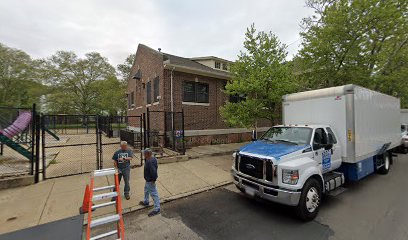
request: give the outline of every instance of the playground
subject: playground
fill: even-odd
[[[142,165],[141,150],[145,147],[151,147],[159,158],[185,154],[184,140],[184,130],[182,130],[182,120],[178,122],[176,132],[174,123],[166,123],[164,128],[155,121],[161,115],[166,116],[173,113],[165,112],[148,112],[138,116],[110,116],[88,115],[44,114],[37,112],[34,104],[32,108],[0,107],[0,179],[13,178],[21,176],[32,176],[36,182],[48,179],[86,173],[100,169],[113,167],[112,157],[114,152],[118,149],[120,141],[127,141],[134,153],[132,168]],[[184,116],[179,112],[177,116]]]
[[[0,179],[9,177],[33,174],[34,168],[35,155],[33,153],[36,151],[35,146],[36,120],[34,116],[35,114],[35,105],[32,109],[26,108],[0,107]]]

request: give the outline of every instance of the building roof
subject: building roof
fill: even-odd
[[[165,53],[163,53],[163,60],[166,65],[177,66],[184,68],[187,68],[193,70],[197,70],[198,72],[203,71],[201,72],[206,72],[225,77],[229,77],[231,73],[224,71],[215,69],[202,64],[191,59],[177,56]]]
[[[213,56],[204,56],[202,57],[194,57],[189,59],[196,61],[197,60],[214,60],[222,62],[234,63],[232,61],[225,59]]]
[[[190,73],[200,75],[223,79],[230,79],[231,75],[229,72],[212,68],[202,64],[194,60],[215,59],[220,59],[220,58],[213,57],[191,58],[187,58],[174,55],[158,51],[143,44],[139,44],[139,47],[143,47],[149,49],[149,50],[161,55],[163,58],[163,64],[165,68],[177,71]],[[227,60],[221,59],[223,61],[231,62]]]

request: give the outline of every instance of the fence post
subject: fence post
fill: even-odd
[[[147,144],[147,137],[146,133],[147,129],[146,124],[146,113],[144,113],[142,114],[143,130],[142,128],[143,132],[142,130],[143,138],[143,148],[146,148]]]
[[[184,156],[186,152],[185,143],[185,128],[184,123],[185,125],[184,118],[184,109],[182,108],[181,116],[182,118],[182,140],[183,154]]]
[[[175,128],[174,120],[175,118],[175,112],[171,112],[172,116],[172,148],[175,152],[176,148],[176,143]]]
[[[143,166],[143,144],[145,139],[143,138],[145,137],[144,132],[144,112],[141,116],[140,114],[139,120],[140,124],[139,122],[140,130],[140,161],[141,159],[140,165]]]
[[[40,115],[37,114],[37,112],[35,112],[36,126],[36,131],[35,135],[36,141],[35,139],[36,144],[35,149],[35,159],[36,163],[35,164],[36,168],[35,173],[35,183],[38,183],[39,181],[40,162],[39,156],[40,150],[40,144],[39,146],[40,140],[40,126],[41,122]]]
[[[147,117],[147,141],[146,146],[149,147],[150,147],[150,111],[148,107],[147,109],[147,115],[146,113]]]
[[[42,162],[42,171],[44,181],[46,178],[46,171],[47,167],[46,162],[45,141],[46,141],[45,138],[45,117],[43,114],[41,117],[41,144]]]
[[[31,162],[30,171],[30,175],[33,175],[34,173],[34,164],[35,156],[34,158],[35,144],[35,114],[36,104],[33,104],[32,109],[32,115],[31,138]]]
[[[99,115],[94,116],[96,117],[95,131],[96,133],[96,169],[100,169],[100,148],[99,150],[100,146],[99,137],[98,131],[99,133]]]
[[[104,165],[103,167],[103,147],[102,134],[103,134],[102,130],[98,128],[98,132],[99,142],[100,145],[99,146],[100,157],[99,155],[100,168],[98,169],[103,169]],[[100,117],[102,116],[97,116]]]

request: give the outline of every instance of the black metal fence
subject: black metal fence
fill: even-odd
[[[51,114],[41,115],[37,113],[34,104],[32,109],[22,108],[0,107],[0,178],[25,174],[33,174],[37,183],[42,173],[44,179],[66,176],[90,172],[99,169],[113,167],[112,155],[119,147],[121,141],[127,141],[135,155],[132,166],[142,165],[142,149],[150,146],[158,157],[174,155],[185,154],[184,127],[184,112],[149,111],[139,116],[109,116],[87,115],[67,115]],[[30,113],[30,119],[25,118],[26,122],[23,129],[18,129],[22,116]],[[7,134],[11,125],[14,134]]]
[[[113,167],[113,163],[112,158],[115,151],[118,150],[121,141],[126,141],[131,149],[133,150],[134,156],[131,166],[137,166],[142,165],[142,150],[144,146],[143,143],[143,120],[142,116],[117,116],[113,117],[100,117],[100,121],[109,122],[106,133],[102,127],[97,130],[101,132],[99,134],[100,154],[99,158],[100,164],[100,169],[109,167]]]
[[[111,116],[85,115],[42,115],[42,155],[43,175],[45,179],[79,174],[93,171],[99,169],[113,167],[113,163],[112,158],[115,151],[118,150],[121,141],[127,141],[135,153],[135,157],[131,166],[141,165],[143,142],[143,120],[142,116]]]
[[[153,149],[156,153],[160,153],[167,154],[164,152],[168,149],[180,154],[185,154],[184,122],[184,112],[156,111],[150,111],[147,108],[146,117],[146,121],[147,125],[146,127],[147,145]],[[168,152],[167,155],[171,154],[171,152]]]
[[[11,177],[28,174],[30,175],[34,175],[36,183],[39,181],[39,173],[40,169],[39,154],[40,149],[38,144],[39,140],[39,116],[36,111],[35,103],[31,108],[9,107],[0,107],[0,178]]]

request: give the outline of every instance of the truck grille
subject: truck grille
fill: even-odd
[[[266,172],[265,170],[266,176],[266,180],[271,182],[273,179],[273,166],[272,162],[268,161],[266,161]]]
[[[263,160],[253,157],[252,157],[241,155],[241,157],[239,165],[239,171],[247,175],[254,177],[258,179],[263,179]]]

